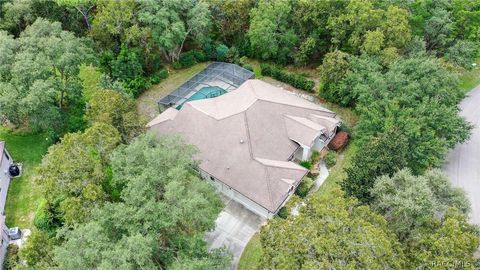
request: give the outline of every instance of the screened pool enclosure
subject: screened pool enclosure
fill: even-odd
[[[254,73],[235,64],[220,62],[213,62],[171,93],[161,99],[158,103],[160,111],[162,111],[169,107],[180,109],[185,102],[193,100],[212,98],[234,90],[247,80],[254,78]]]

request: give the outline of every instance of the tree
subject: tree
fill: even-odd
[[[347,195],[356,197],[360,201],[364,203],[371,203],[372,199],[371,190],[375,183],[376,178],[382,175],[391,175],[404,167],[408,164],[408,157],[409,153],[407,137],[394,127],[387,131],[373,138],[362,146],[359,154],[355,155],[352,160],[351,166],[346,169],[347,177],[341,184],[342,188]]]
[[[191,38],[194,42],[201,43],[205,38],[211,25],[210,16],[210,12],[206,3],[202,1],[194,0],[183,1],[169,0],[165,0],[160,2],[152,0],[141,2],[139,17],[139,21],[151,28],[152,32],[152,37],[155,43],[163,53],[166,59],[173,62],[178,60],[187,39]]]
[[[92,51],[84,45],[83,40],[75,37],[71,32],[62,31],[60,23],[52,23],[43,19],[37,19],[34,23],[26,28],[19,38],[15,39],[5,33],[0,34],[1,43],[5,47],[1,54],[4,61],[0,62],[1,79],[0,84],[5,86],[0,92],[0,114],[9,121],[17,126],[27,123],[29,127],[35,130],[42,130],[53,129],[58,132],[62,127],[62,120],[59,116],[64,116],[69,111],[68,105],[75,106],[80,98],[80,89],[78,81],[79,64],[89,61]]]
[[[458,39],[462,39],[472,41],[474,42],[479,40],[480,36],[480,2],[476,0],[471,1],[454,0],[452,3],[452,14],[454,26],[453,27],[454,36]]]
[[[30,24],[35,21],[36,17],[34,13],[32,5],[32,1],[26,0],[13,0],[15,1],[6,2],[1,5],[1,12],[2,16],[0,26],[1,29],[9,30],[12,34],[18,35]]]
[[[37,181],[40,183],[44,195],[48,202],[54,205],[61,213],[60,219],[68,226],[72,226],[77,223],[84,221],[90,211],[95,205],[102,204],[105,200],[107,195],[103,187],[107,185],[108,177],[106,168],[109,155],[120,142],[120,137],[118,131],[113,127],[109,125],[101,123],[96,123],[82,133],[74,133],[65,135],[60,143],[50,147],[47,154],[42,160],[38,173]]]
[[[119,202],[107,203],[93,211],[89,222],[76,226],[74,230],[66,232],[64,236],[66,241],[55,250],[55,261],[59,269],[70,269],[79,267],[98,268],[141,268],[145,269],[166,268],[173,264],[182,265],[179,261],[191,266],[195,261],[200,265],[217,266],[212,269],[224,269],[226,261],[221,255],[208,253],[203,235],[206,230],[213,228],[215,219],[221,209],[221,200],[210,185],[200,179],[194,170],[195,162],[192,158],[194,147],[184,144],[180,138],[174,137],[157,138],[151,134],[137,138],[132,144],[119,147],[112,155],[113,182],[121,194]],[[186,259],[190,260],[187,264]]]
[[[365,35],[365,39],[363,43],[363,48],[362,48],[364,52],[371,55],[375,55],[379,53],[383,47],[385,38],[383,33],[378,30],[374,30],[376,31],[367,31]]]
[[[57,243],[56,239],[45,232],[40,230],[34,229],[25,244],[20,251],[20,257],[25,261],[28,266],[32,267],[47,268],[52,266],[53,255],[53,251],[54,247]]]
[[[86,115],[87,120],[92,124],[97,123],[104,123],[115,127],[119,132],[124,143],[129,142],[143,131],[144,124],[139,117],[136,109],[136,105],[134,100],[115,91],[111,90],[99,90],[92,95]]]
[[[455,208],[449,208],[445,214],[440,220],[436,220],[426,228],[423,228],[416,232],[415,241],[409,242],[406,253],[409,263],[412,268],[420,268],[443,269],[447,266],[466,268],[473,268],[477,262],[473,254],[476,252],[480,244],[479,231],[477,227],[469,223],[465,215],[461,213]]]
[[[427,172],[426,175],[414,176],[409,169],[404,169],[391,176],[385,175],[380,177],[376,180],[371,192],[374,199],[372,203],[372,208],[382,214],[389,223],[390,228],[395,232],[401,241],[407,241],[415,231],[430,224],[437,216],[443,216],[447,208],[451,207],[468,211],[468,201],[465,197],[464,193],[451,187],[447,178],[438,171]]]
[[[74,7],[81,15],[82,16],[86,26],[89,31],[91,29],[90,20],[90,12],[95,6],[95,1],[93,0],[56,0],[56,3],[60,5],[64,5]]]
[[[327,53],[324,57],[322,64],[319,68],[321,74],[321,78],[323,85],[323,87],[320,93],[322,96],[330,100],[335,101],[339,96],[335,92],[336,89],[341,80],[345,77],[350,67],[349,58],[348,54],[338,50]]]
[[[139,54],[137,50],[131,49],[123,45],[117,57],[111,63],[112,73],[112,77],[121,81],[126,82],[130,81],[138,77],[143,75],[143,72]]]
[[[119,1],[102,0],[97,2],[97,12],[93,20],[90,33],[93,39],[101,44],[103,48],[112,48],[115,53],[120,52],[121,44],[125,41],[127,29],[136,24],[134,13],[136,6],[135,1],[131,0]]]
[[[289,25],[289,19],[291,15],[292,7],[288,0],[276,1],[264,0],[259,2],[258,6],[252,9],[250,16],[251,17],[250,26],[248,33],[252,49],[258,57],[265,60],[270,59],[274,59],[281,63],[285,63],[293,56],[292,52],[294,47],[297,43],[298,39],[296,35]]]
[[[368,206],[359,206],[355,199],[345,198],[343,193],[334,189],[330,194],[323,196],[314,196],[310,197],[298,216],[291,216],[286,219],[274,219],[266,226],[261,229],[261,240],[263,255],[261,261],[261,269],[390,269],[401,269],[404,265],[404,257],[401,247],[392,233],[388,230],[386,221],[379,215],[371,211]]]
[[[464,68],[471,69],[472,67],[472,63],[474,63],[476,58],[478,54],[477,44],[473,42],[460,40],[455,43],[452,47],[448,48],[445,54],[445,57],[448,61]]]
[[[451,35],[453,28],[453,26],[450,14],[451,13],[446,10],[439,7],[432,10],[432,17],[426,20],[425,27],[425,33],[424,38],[426,42],[426,46],[427,50],[432,51],[437,51],[441,55],[451,42]]]

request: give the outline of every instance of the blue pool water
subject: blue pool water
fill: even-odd
[[[195,94],[188,98],[186,102],[189,101],[205,99],[217,97],[226,93],[227,93],[225,90],[219,87],[215,86],[208,86],[202,88],[197,92]],[[182,104],[177,107],[177,109],[182,109],[180,108],[184,105]]]

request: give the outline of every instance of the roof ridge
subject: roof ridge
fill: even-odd
[[[297,164],[291,161],[274,160],[274,159],[263,158],[255,157],[254,159],[263,165],[267,167],[271,167],[287,169],[298,170],[303,171],[304,169],[304,168]],[[299,166],[295,166],[296,168],[287,167],[278,165],[271,164],[267,164],[261,161],[263,160],[267,160],[277,162],[282,162],[294,164]]]
[[[270,175],[268,170],[268,166],[265,166],[266,179],[267,185],[269,204],[270,202],[270,208],[273,208],[274,206],[274,205],[272,197],[272,193],[270,185]]]

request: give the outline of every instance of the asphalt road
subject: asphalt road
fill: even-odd
[[[449,176],[452,184],[465,190],[471,202],[471,212],[470,216],[471,222],[480,225],[480,86],[476,86],[460,104],[460,115],[464,117],[475,126],[472,132],[470,139],[465,143],[457,145],[449,154],[446,162],[444,165],[444,170]]]

